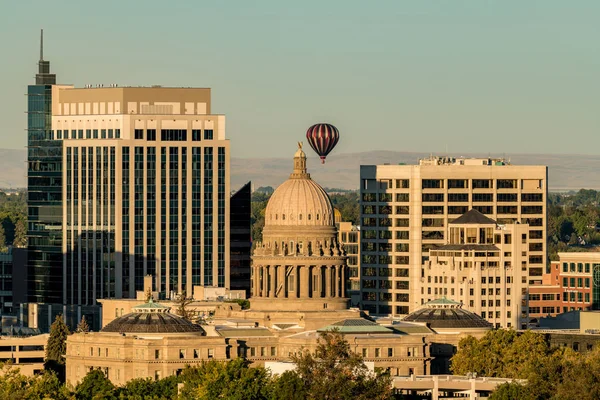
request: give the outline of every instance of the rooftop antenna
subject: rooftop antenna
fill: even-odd
[[[40,61],[43,61],[43,29],[41,29],[40,47]]]

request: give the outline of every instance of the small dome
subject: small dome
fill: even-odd
[[[488,329],[492,327],[491,323],[484,319],[478,315],[467,310],[462,309],[462,304],[446,298],[442,298],[424,304],[424,307],[406,316],[403,321],[411,322],[426,323],[431,329],[467,329],[471,328]]]
[[[178,316],[168,312],[169,308],[165,306],[155,303],[151,301],[133,308],[133,312],[115,319],[101,329],[101,332],[130,333],[191,333],[204,334],[204,330],[198,325],[192,323]]]
[[[265,226],[334,226],[334,210],[330,198],[322,187],[314,181],[306,171],[306,156],[300,145],[294,156],[294,170],[289,179],[279,186],[272,195],[265,210]]]

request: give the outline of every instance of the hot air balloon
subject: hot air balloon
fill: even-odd
[[[327,123],[320,123],[312,126],[307,130],[306,137],[308,142],[312,148],[320,157],[322,164],[324,164],[326,157],[333,149],[339,141],[339,130],[334,126]]]

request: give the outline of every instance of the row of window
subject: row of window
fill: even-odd
[[[595,264],[591,265],[590,263],[578,263],[570,262],[572,263],[563,262],[562,264],[562,268],[563,272],[568,273],[566,272],[590,273],[592,266],[595,270],[597,267],[600,268],[600,264],[593,263]]]
[[[83,130],[59,130],[53,131],[53,137],[58,140],[67,139],[107,139],[111,139],[115,138],[117,139],[121,137],[120,129],[89,129]]]
[[[524,190],[526,185],[525,180],[511,179],[439,179],[422,179],[421,186],[424,189],[442,189],[446,187],[449,189],[468,189],[470,186],[474,189],[490,189],[494,188],[494,182],[497,189],[516,189],[520,187]],[[381,187],[390,188],[394,187],[397,189],[410,189],[410,179],[395,179],[393,185],[391,179],[389,180],[383,180],[379,182],[386,184]],[[541,189],[543,185],[543,180],[537,180],[536,184],[537,189]],[[363,181],[370,181],[366,179]]]

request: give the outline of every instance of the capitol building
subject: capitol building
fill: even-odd
[[[304,349],[313,350],[316,346],[320,332],[335,329],[342,333],[355,351],[374,367],[389,370],[393,376],[447,373],[449,359],[459,340],[467,335],[483,336],[492,326],[477,315],[461,308],[461,304],[445,298],[429,302],[403,320],[374,320],[364,311],[349,307],[346,284],[349,280],[346,251],[339,242],[332,203],[326,192],[307,172],[307,158],[300,144],[293,157],[293,170],[289,178],[276,189],[266,207],[262,242],[256,243],[252,259],[250,310],[243,310],[235,303],[222,303],[216,307],[214,318],[210,323],[202,325],[192,323],[170,312],[169,308],[151,299],[105,325],[100,332],[78,333],[69,336],[67,343],[66,366],[67,381],[75,385],[92,369],[101,369],[114,384],[121,385],[134,378],[161,378],[179,373],[188,366],[197,365],[207,360],[228,360],[243,356],[258,366],[289,362],[292,355]]]

